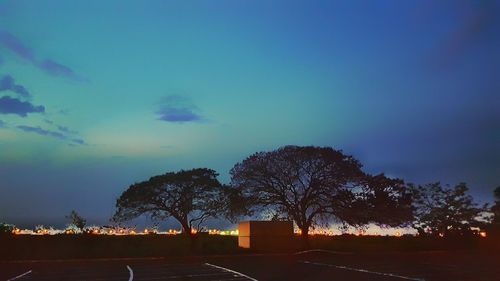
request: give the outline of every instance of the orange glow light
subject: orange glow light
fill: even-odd
[[[484,231],[480,231],[482,232],[479,232],[480,237],[484,238],[487,237],[487,233]]]

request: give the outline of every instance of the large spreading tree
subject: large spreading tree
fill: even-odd
[[[474,228],[480,228],[484,226],[485,221],[482,216],[487,209],[487,204],[480,206],[474,202],[473,197],[467,194],[468,188],[465,183],[461,183],[453,187],[444,187],[438,182],[420,186],[412,186],[414,211],[415,213],[415,220],[413,226],[421,235],[444,236],[460,236],[472,234]]]
[[[230,172],[232,185],[240,190],[254,210],[271,210],[293,221],[301,231],[302,236],[306,241],[311,227],[321,222],[332,218],[338,221],[352,225],[361,225],[373,222],[395,226],[411,220],[410,198],[404,191],[404,185],[401,181],[389,179],[382,175],[373,177],[366,174],[361,170],[362,166],[358,160],[330,147],[298,146],[285,146],[273,151],[255,153],[233,167]]]
[[[121,222],[133,219],[143,215],[148,215],[154,220],[160,221],[171,217],[177,220],[182,227],[183,233],[187,234],[194,239],[193,230],[198,230],[208,218],[214,218],[228,213],[229,204],[227,198],[234,194],[230,187],[222,185],[217,178],[218,174],[214,170],[203,168],[188,170],[182,170],[178,172],[169,172],[165,174],[152,177],[148,180],[131,185],[118,199],[116,203],[116,212],[112,220],[116,222]]]

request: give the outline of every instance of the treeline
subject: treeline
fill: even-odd
[[[346,227],[362,228],[372,224],[384,227],[413,227],[421,236],[451,237],[500,232],[500,186],[494,192],[496,203],[492,206],[476,204],[464,182],[454,186],[444,186],[439,183],[416,185],[383,174],[373,175],[366,173],[358,160],[330,147],[298,146],[285,146],[273,151],[255,153],[235,165],[230,171],[231,181],[227,185],[219,182],[217,172],[207,168],[200,168],[167,173],[130,185],[117,200],[115,213],[111,221],[118,225],[144,215],[150,216],[154,221],[160,222],[168,218],[173,218],[179,222],[184,233],[196,240],[196,233],[204,231],[204,223],[211,218],[226,219],[234,223],[242,218],[261,214],[273,220],[292,220],[300,230],[303,239],[307,241],[308,233],[312,228],[328,226],[331,222]],[[67,218],[71,220],[76,232],[85,233],[86,220],[73,211]],[[0,233],[12,231],[13,225],[0,224]]]
[[[495,190],[496,203],[491,209],[487,204],[480,206],[472,199],[465,182],[452,187],[434,183],[423,185],[408,184],[401,179],[389,178],[383,174],[371,175],[362,170],[362,165],[357,159],[331,147],[297,146],[285,146],[273,151],[255,153],[235,165],[230,171],[231,181],[229,185],[222,184],[217,180],[218,175],[214,170],[203,168],[166,173],[132,185],[116,200],[116,212],[111,221],[121,223],[147,214],[154,220],[159,221],[174,217],[181,225],[185,234],[192,234],[201,230],[205,221],[210,218],[223,218],[235,222],[242,217],[265,213],[274,220],[292,220],[301,231],[302,237],[306,240],[310,229],[317,226],[325,226],[333,222],[345,226],[362,227],[372,224],[384,227],[413,227],[422,236],[462,236],[475,234],[484,229],[491,230],[500,223],[500,187]]]

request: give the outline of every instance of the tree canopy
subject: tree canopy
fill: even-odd
[[[360,191],[353,191],[355,198],[350,210],[348,208],[346,216],[343,216],[347,223],[353,225],[365,225],[371,223],[381,226],[394,227],[409,225],[413,219],[412,200],[412,195],[403,180],[395,178],[388,178],[383,174],[379,174],[374,176],[366,175]],[[351,212],[351,216],[347,215]]]
[[[184,233],[191,234],[193,229],[199,230],[205,220],[211,217],[216,217],[226,213],[227,203],[225,190],[227,187],[223,186],[217,179],[218,174],[214,170],[203,168],[188,170],[182,170],[178,172],[169,172],[162,175],[151,177],[149,180],[133,184],[118,198],[116,205],[117,210],[113,218],[114,222],[121,222],[135,218],[145,214],[150,216],[153,220],[163,220],[170,217],[175,218],[181,225]]]
[[[472,228],[477,227],[481,227],[485,224],[481,219],[481,215],[486,209],[486,205],[481,207],[473,201],[473,197],[467,194],[468,189],[465,183],[461,183],[452,188],[448,187],[443,187],[439,182],[429,184],[422,186],[412,186],[413,198],[415,213],[415,219],[413,226],[420,234],[425,235],[442,236],[465,235],[472,233]]]
[[[358,160],[330,147],[298,146],[286,146],[273,151],[255,153],[233,167],[231,171],[231,184],[235,187],[241,189],[243,195],[254,208],[272,210],[294,221],[302,233],[303,237],[307,237],[310,227],[331,217],[339,221],[353,225],[361,225],[372,222],[378,222],[390,225],[398,225],[404,220],[408,221],[409,217],[393,213],[398,207],[408,203],[409,197],[402,196],[403,185],[401,181],[388,179],[382,175],[374,177],[368,176],[361,170],[362,166]],[[404,212],[412,212],[408,205]],[[394,217],[387,220],[381,216]]]

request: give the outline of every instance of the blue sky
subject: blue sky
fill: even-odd
[[[497,1],[0,1],[0,219],[15,223],[63,224],[65,215],[74,208],[94,223],[104,223],[112,214],[116,197],[131,184],[167,171],[197,167],[210,167],[221,173],[221,180],[227,182],[229,168],[253,152],[273,149],[286,144],[332,146],[355,156],[373,173],[381,172],[416,183],[439,181],[452,184],[465,180],[479,201],[490,201],[493,189],[500,184],[500,97],[500,5]]]

